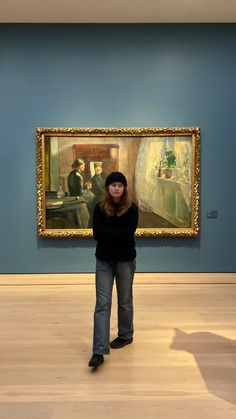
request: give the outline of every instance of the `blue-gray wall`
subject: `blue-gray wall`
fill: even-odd
[[[137,240],[138,259],[137,270],[163,272],[235,271],[236,263],[235,236],[236,190],[235,186],[236,150],[235,128],[236,98],[236,24],[201,25],[183,24],[146,25],[0,25],[0,82],[1,190],[0,220],[1,240],[0,247],[1,273],[74,272],[89,272],[94,270],[94,254],[95,244],[92,239],[71,239],[67,240],[39,239],[36,232],[35,140],[35,127],[170,127],[199,126],[201,130],[201,230],[199,239],[142,238]],[[207,209],[218,209],[218,219],[206,219]]]

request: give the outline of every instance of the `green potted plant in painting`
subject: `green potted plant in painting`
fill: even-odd
[[[165,176],[167,179],[171,178],[173,174],[173,170],[176,166],[176,158],[172,150],[167,150],[165,154],[165,155],[163,163]]]

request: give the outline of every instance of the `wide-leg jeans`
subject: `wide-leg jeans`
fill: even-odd
[[[97,258],[96,263],[96,303],[94,317],[93,354],[109,354],[110,326],[110,320],[112,301],[112,294],[114,278],[116,282],[118,309],[118,336],[122,339],[130,339],[133,335],[133,293],[132,291],[133,281],[136,265],[136,261],[113,262],[103,261]]]

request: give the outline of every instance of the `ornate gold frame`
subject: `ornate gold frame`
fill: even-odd
[[[158,228],[154,227],[144,228],[137,228],[136,237],[154,237],[158,236],[181,237],[196,237],[199,233],[199,204],[200,194],[199,190],[200,176],[200,129],[197,127],[186,127],[182,128],[36,128],[37,162],[36,166],[37,174],[37,223],[38,235],[43,238],[60,238],[83,237],[92,237],[92,228],[67,229],[47,228],[46,223],[46,178],[45,169],[47,165],[46,156],[46,138],[55,137],[72,138],[70,137],[81,138],[87,138],[90,143],[92,138],[103,139],[111,137],[124,138],[137,137],[137,139],[152,138],[158,139],[162,137],[191,137],[192,168],[191,175],[191,219],[190,226],[184,227],[178,227]]]

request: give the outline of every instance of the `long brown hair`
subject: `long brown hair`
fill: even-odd
[[[125,186],[123,194],[120,199],[119,203],[115,204],[111,196],[108,191],[108,188],[105,189],[100,205],[101,208],[104,213],[109,217],[113,216],[115,215],[120,216],[127,212],[127,210],[131,207],[132,203],[132,202],[129,197],[128,192],[126,187]]]

